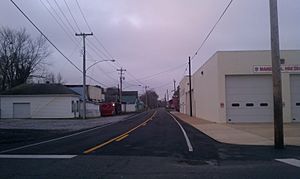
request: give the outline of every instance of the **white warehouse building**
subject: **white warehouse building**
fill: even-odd
[[[193,116],[218,123],[261,122],[273,122],[273,101],[271,67],[271,51],[221,51],[217,52],[201,67],[192,75],[192,102]],[[300,50],[283,50],[281,53],[282,75],[283,114],[284,122],[300,122]],[[180,112],[189,114],[189,94],[188,77],[186,76],[180,83]]]
[[[22,84],[0,94],[0,119],[3,118],[72,118],[76,117],[76,112],[75,108],[78,108],[79,102],[79,94],[60,84]]]

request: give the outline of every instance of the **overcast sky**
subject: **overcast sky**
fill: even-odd
[[[94,35],[93,37],[87,37],[87,66],[98,60],[111,58],[110,54],[117,62],[102,62],[89,69],[87,73],[94,78],[103,83],[102,87],[117,86],[119,73],[115,70],[121,67],[126,68],[124,86],[124,90],[138,90],[142,93],[142,87],[137,85],[151,86],[163,99],[167,89],[173,90],[173,82],[174,78],[177,84],[187,72],[186,71],[188,56],[193,56],[205,37],[229,2],[229,0],[78,0],[79,4]],[[205,61],[217,51],[224,50],[263,50],[270,49],[269,16],[269,0],[235,0],[208,40],[193,61],[193,72],[199,68]],[[67,56],[78,66],[82,69],[82,58],[81,54],[82,42],[80,37],[75,37],[75,32],[82,32],[89,33],[90,30],[85,21],[75,0],[65,0],[71,11],[70,15],[64,0],[49,0],[14,0],[20,7],[63,53]],[[300,0],[278,0],[280,33],[280,43],[281,49],[300,49]],[[1,26],[16,28],[25,27],[28,33],[35,37],[39,35],[32,25],[25,19],[9,0],[0,0],[0,18]],[[55,49],[51,47],[52,54],[46,61],[51,64],[47,68],[50,72],[60,73],[68,84],[82,84],[82,75],[61,56]],[[94,81],[87,79],[88,84],[96,84]],[[100,45],[99,41],[103,44],[110,55]],[[79,27],[77,28],[71,14],[72,14]],[[63,29],[52,16],[56,18],[63,27]],[[64,15],[68,18],[69,24],[65,19]],[[47,11],[48,7],[52,15]]]

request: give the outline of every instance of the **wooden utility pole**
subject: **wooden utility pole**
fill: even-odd
[[[176,90],[176,80],[175,79],[173,80],[174,86],[174,94]]]
[[[269,0],[270,10],[271,43],[272,69],[273,89],[274,111],[274,146],[276,149],[280,149],[284,148],[283,124],[282,94],[281,77],[280,55],[279,42],[279,38],[278,17],[277,4],[277,0]]]
[[[91,36],[94,34],[92,33],[87,34],[85,33],[81,33],[79,34],[75,33],[75,36],[82,36],[83,38],[83,116],[82,116],[84,120],[86,117],[86,93],[87,95],[86,90],[86,55],[85,40],[86,36]]]
[[[167,88],[167,102],[169,102],[169,93]]]
[[[127,69],[120,68],[122,69],[118,69],[116,70],[120,72],[120,89],[119,93],[120,99],[121,109],[122,107],[122,82],[125,78],[123,75],[126,70]]]
[[[147,85],[143,87],[145,87],[145,101],[146,105],[145,103],[146,106],[147,111],[148,109],[148,95],[147,90],[148,86]]]
[[[189,55],[189,62],[188,60],[189,68],[189,97],[190,101],[189,99],[190,103],[190,116],[192,116],[192,92],[191,77],[191,60]]]

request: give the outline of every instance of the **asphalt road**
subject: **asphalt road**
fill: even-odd
[[[300,168],[292,165],[277,161],[275,159],[284,159],[291,158],[296,160],[300,160],[300,147],[287,146],[285,150],[276,150],[271,147],[251,146],[232,145],[220,143],[212,139],[194,128],[174,117],[164,109],[159,109],[142,113],[123,121],[110,125],[70,134],[66,136],[28,146],[15,146],[9,150],[5,143],[1,144],[0,148],[5,148],[0,154],[0,178],[300,178]]]

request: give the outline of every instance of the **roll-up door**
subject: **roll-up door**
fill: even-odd
[[[292,116],[292,120],[296,122],[300,122],[300,75],[292,75],[290,76],[291,90],[291,98]]]
[[[263,75],[246,75],[244,76],[226,76],[226,114],[228,122],[273,122],[273,110],[272,87],[272,80],[271,76]]]

